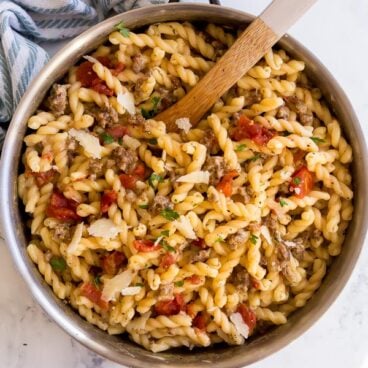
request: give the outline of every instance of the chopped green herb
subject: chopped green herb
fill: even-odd
[[[257,160],[261,157],[260,154],[258,154],[254,155],[252,158],[248,159],[253,162]]]
[[[224,238],[220,236],[216,239],[216,242],[223,242],[224,240]]]
[[[166,208],[160,212],[160,215],[167,219],[167,220],[172,221],[173,221],[179,218],[179,214],[175,211],[168,207]]]
[[[148,209],[149,205],[147,204],[141,204],[140,203],[139,208],[144,209]]]
[[[154,111],[155,109],[156,111],[158,106],[161,101],[161,97],[157,96],[153,96],[151,99],[151,100],[153,107]]]
[[[182,287],[184,285],[184,281],[182,280],[180,281],[178,281],[173,284],[177,287]]]
[[[175,248],[174,248],[168,244],[165,240],[162,240],[160,243],[163,249],[167,251],[168,252],[175,252]]]
[[[163,177],[155,173],[152,173],[148,180],[149,184],[152,188],[156,188],[159,183],[163,182]]]
[[[288,204],[287,201],[283,200],[285,199],[280,199],[279,202],[280,206],[283,207],[287,205]]]
[[[301,179],[299,177],[295,177],[293,178],[293,182],[295,185],[299,185],[301,183]]]
[[[148,143],[152,145],[157,145],[158,143],[157,139],[156,138],[152,138],[148,140]]]
[[[104,144],[110,144],[114,142],[114,139],[110,134],[104,133],[103,132],[100,136],[100,137],[102,140]]]
[[[235,149],[236,152],[239,152],[244,151],[244,150],[247,146],[244,144],[239,144]]]
[[[154,96],[151,98],[152,108],[151,110],[146,110],[145,108],[141,108],[141,112],[142,116],[146,119],[150,119],[154,117],[157,113],[159,102],[160,104],[161,98],[158,96]]]
[[[123,143],[123,142],[122,138],[119,138],[118,141],[119,145],[122,145]]]
[[[66,263],[64,259],[65,258],[59,257],[52,257],[50,260],[50,264],[52,267],[54,271],[62,272],[63,271],[66,269]]]
[[[318,137],[312,137],[310,138],[314,143],[318,144],[321,143],[325,143],[325,140]]]
[[[98,287],[101,283],[100,277],[101,277],[100,275],[96,275],[93,279],[93,282],[96,287]]]
[[[138,287],[142,287],[145,285],[142,283],[136,283],[135,286]]]
[[[129,29],[125,27],[123,20],[122,22],[118,23],[115,27],[115,29],[119,31],[121,35],[122,34],[125,37],[129,37],[130,33]]]
[[[253,234],[252,234],[250,238],[250,240],[255,246],[257,244],[258,236],[257,236]]]
[[[161,232],[160,235],[161,236],[163,236],[168,237],[169,235],[169,230],[165,230]]]

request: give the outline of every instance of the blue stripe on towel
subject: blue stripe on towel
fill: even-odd
[[[0,124],[9,121],[20,99],[26,90],[29,84],[47,62],[48,56],[46,52],[34,42],[57,40],[62,38],[73,37],[105,17],[111,11],[120,12],[149,4],[154,4],[167,2],[167,0],[92,0],[88,3],[81,0],[62,0],[45,2],[45,0],[0,0]],[[2,131],[0,127],[0,142],[2,137]],[[62,32],[54,32],[56,28]]]

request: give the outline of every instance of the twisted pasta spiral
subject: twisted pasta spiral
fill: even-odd
[[[26,224],[30,231],[27,252],[56,295],[71,305],[84,319],[110,334],[127,334],[133,341],[154,352],[159,352],[175,347],[206,347],[214,343],[242,344],[248,335],[238,313],[249,318],[249,335],[261,333],[262,320],[271,325],[285,324],[289,314],[305,305],[321,285],[328,266],[342,250],[346,231],[354,214],[353,199],[354,178],[348,167],[353,158],[353,151],[332,111],[325,102],[321,90],[315,87],[304,71],[305,62],[293,59],[282,49],[268,51],[258,63],[218,100],[196,126],[184,116],[175,124],[176,132],[168,131],[172,126],[154,117],[185,96],[236,40],[237,30],[212,24],[194,25],[187,23],[170,22],[154,24],[137,34],[119,24],[104,43],[74,67],[50,91],[41,107],[27,122],[32,134],[26,135],[17,190],[29,219]]]

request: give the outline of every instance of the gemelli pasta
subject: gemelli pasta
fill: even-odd
[[[169,22],[152,25],[141,33],[132,33],[120,23],[105,43],[79,61],[62,80],[54,84],[36,113],[29,119],[21,170],[18,180],[18,192],[29,218],[30,241],[26,251],[58,298],[65,300],[88,322],[111,334],[126,334],[135,342],[154,352],[181,346],[204,347],[217,343],[240,344],[273,326],[286,323],[290,313],[305,305],[318,289],[334,257],[339,255],[353,210],[352,178],[349,169],[352,158],[352,149],[344,137],[339,124],[324,101],[321,92],[307,79],[303,62],[292,58],[282,49],[273,49],[216,103],[195,128],[185,115],[176,121],[177,131],[167,131],[165,122],[155,120],[155,116],[183,97],[231,46],[236,38],[236,31],[211,24],[201,27],[186,23]]]

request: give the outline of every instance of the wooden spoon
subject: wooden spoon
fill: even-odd
[[[203,77],[193,89],[174,105],[156,116],[154,120],[164,121],[167,125],[168,131],[174,131],[178,130],[175,122],[177,119],[185,117],[190,119],[192,126],[195,126],[203,116],[225,92],[231,88],[236,82],[244,76],[246,72],[258,62],[265,54],[284,34],[317,0],[274,0],[264,11],[264,12],[251,23],[230,48],[207,74]]]

